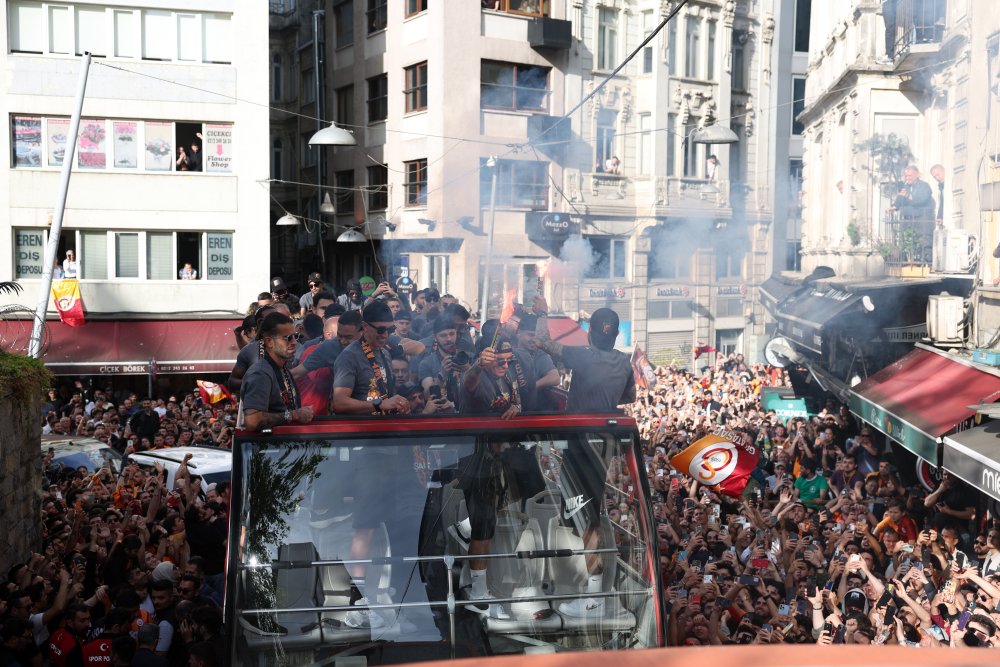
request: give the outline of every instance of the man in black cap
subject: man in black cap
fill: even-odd
[[[414,340],[413,336],[411,334],[412,315],[411,312],[404,309],[399,312],[395,315],[394,320],[396,327],[396,333],[401,339]]]
[[[525,355],[529,358],[534,369],[535,383],[533,389],[534,398],[528,405],[528,409],[538,411],[555,409],[554,404],[548,400],[545,390],[559,385],[560,377],[550,354],[538,348],[535,342],[537,323],[537,316],[525,312],[520,319],[516,335],[515,354],[519,352]]]
[[[418,366],[418,378],[428,400],[434,396],[439,397],[443,396],[461,406],[459,380],[468,369],[472,358],[466,353],[459,353],[457,346],[457,326],[451,318],[444,314],[435,319],[433,342],[429,353],[424,355]]]
[[[356,279],[352,279],[348,283],[346,294],[339,296],[337,302],[347,311],[357,310],[360,311],[364,307],[365,299],[361,287],[360,281]]]
[[[418,298],[418,306],[422,301],[423,307],[413,319],[412,327],[415,332],[420,335],[428,335],[432,333],[431,329],[436,318],[441,314],[440,305],[440,294],[438,290],[434,288],[428,288],[423,291],[422,300]]]
[[[298,297],[290,292],[283,278],[276,276],[271,279],[270,287],[272,296],[276,303],[284,303],[289,309],[290,314],[299,312]]]
[[[392,412],[406,414],[409,410],[409,401],[396,393],[391,368],[391,357],[387,348],[390,336],[395,332],[391,310],[382,301],[376,301],[366,306],[362,314],[362,337],[346,348],[337,359],[334,372],[333,409],[336,414],[379,414]]]
[[[296,344],[293,320],[284,314],[273,312],[264,318],[260,325],[261,341],[265,348],[265,355],[249,369],[243,379],[241,395],[244,413],[244,426],[247,430],[257,431],[292,422],[307,423],[313,419],[313,407],[301,407],[300,399],[294,380],[286,366],[288,361],[293,358]]]
[[[561,358],[566,367],[573,371],[568,400],[568,411],[597,413],[617,411],[619,405],[632,403],[636,400],[634,379],[629,357],[613,347],[619,332],[619,317],[613,310],[606,308],[597,309],[591,317],[588,335],[590,346],[565,346],[550,340],[547,317],[547,303],[543,297],[536,296],[533,303],[533,311],[538,316],[535,340],[537,347],[555,357]]]
[[[299,317],[304,317],[306,313],[312,311],[316,300],[316,296],[323,290],[324,284],[321,275],[317,272],[312,272],[307,279],[307,284],[309,291],[302,295],[299,299]]]

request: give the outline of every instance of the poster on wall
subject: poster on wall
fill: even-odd
[[[46,122],[46,144],[48,160],[48,166],[62,166],[65,155],[67,144],[67,140],[70,123],[69,119],[48,119]]]
[[[133,121],[117,121],[113,123],[114,141],[114,168],[133,169],[137,168],[137,129],[138,123]]]
[[[15,167],[42,167],[42,130],[40,117],[22,116],[14,116],[12,122],[13,138],[15,157]]]
[[[173,162],[173,122],[147,121],[144,123],[145,135],[145,171],[172,171]]]
[[[103,169],[107,167],[106,152],[106,124],[105,120],[85,119],[80,122],[77,160],[79,169]]]
[[[203,158],[206,172],[231,172],[232,152],[232,136],[233,126],[229,124],[212,124],[206,123],[204,127]]]

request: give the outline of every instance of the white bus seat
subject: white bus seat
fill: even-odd
[[[511,618],[504,620],[489,618],[487,622],[487,631],[496,634],[514,634],[546,632],[553,632],[560,629],[562,622],[558,615],[537,619],[533,616],[535,612],[551,609],[550,605],[543,601],[528,602],[507,604]],[[502,589],[494,594],[499,597],[538,596],[543,594],[542,583],[544,578],[545,558],[535,559],[514,559],[490,562],[489,567],[491,571],[498,562],[509,563],[511,569],[506,572]],[[522,515],[514,518],[521,519],[523,528],[511,553],[543,549],[542,533],[537,521]],[[498,520],[498,531],[501,524]],[[498,549],[490,549],[496,553]]]
[[[529,518],[536,520],[543,532],[543,538],[547,540],[547,533],[550,520],[559,516],[562,505],[562,497],[558,490],[546,490],[539,493],[527,501],[525,512]]]
[[[241,625],[245,631],[245,638],[251,650],[271,649],[277,644],[290,649],[300,646],[316,645],[322,640],[318,614],[307,612],[286,612],[273,614],[273,624],[265,621],[260,623],[264,629],[259,628],[253,618],[240,617]],[[316,568],[277,569],[274,607],[282,608],[316,607],[317,598],[317,579]],[[318,556],[312,541],[282,545],[278,548],[278,561],[312,561]],[[246,570],[244,577],[250,572]]]
[[[585,556],[581,555],[549,558],[547,566],[552,580],[554,595],[564,595],[585,593],[589,576]],[[590,631],[595,628],[604,631],[626,630],[634,626],[635,617],[622,606],[619,597],[603,597],[603,614],[596,618],[579,618],[562,615],[564,628]],[[575,533],[573,528],[559,525],[558,518],[549,522],[549,549],[581,550],[585,548],[583,538]],[[603,563],[602,592],[607,593],[613,590],[617,566],[614,562],[616,555],[604,554]],[[601,548],[614,543],[610,524],[605,523],[606,519],[602,516],[601,539],[597,546]],[[557,611],[560,603],[553,603]]]

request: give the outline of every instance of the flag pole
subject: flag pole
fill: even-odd
[[[65,153],[62,165],[60,187],[58,193],[54,215],[45,251],[45,262],[38,297],[29,348],[29,356],[39,358],[41,354],[41,345],[53,275],[53,267],[56,260],[70,178],[77,145],[77,141],[91,59],[91,54],[86,51],[82,57],[74,110],[72,114]]]

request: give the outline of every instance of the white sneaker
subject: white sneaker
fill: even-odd
[[[468,610],[493,619],[502,620],[510,620],[510,615],[501,604],[488,602],[496,598],[492,594],[488,592],[483,596],[474,596],[470,590],[468,599],[475,602],[465,605]]]
[[[471,543],[471,525],[467,525],[468,521],[463,521],[448,526],[446,530],[454,538],[457,543],[463,547],[465,551],[468,551]]]
[[[604,600],[593,598],[581,598],[559,604],[559,612],[564,615],[579,618],[584,618],[603,615],[604,611]]]
[[[369,603],[366,598],[362,597],[353,604],[360,608],[347,612],[345,619],[345,624],[357,629],[364,628],[378,629],[385,626],[385,619],[376,612],[366,607]]]

